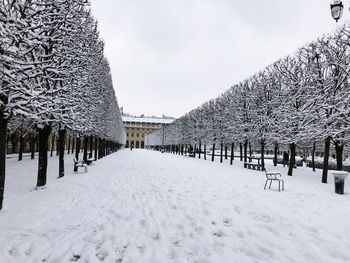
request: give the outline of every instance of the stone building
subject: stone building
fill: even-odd
[[[145,146],[145,136],[161,128],[162,125],[171,123],[176,119],[172,118],[167,118],[145,117],[137,117],[123,116],[122,119],[124,124],[124,128],[127,136],[126,147],[127,148],[131,147],[135,148],[139,148],[143,149]]]

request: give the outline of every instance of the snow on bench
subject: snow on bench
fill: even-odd
[[[78,168],[80,167],[84,168],[84,171],[86,174],[87,170],[87,166],[86,162],[85,164],[83,160],[79,161],[75,158],[73,158],[74,166],[74,172],[78,172]]]

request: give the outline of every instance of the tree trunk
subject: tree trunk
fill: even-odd
[[[102,157],[102,140],[100,137],[99,140],[98,147],[99,145],[98,150],[98,159],[101,159]]]
[[[265,142],[262,138],[261,143],[261,163],[262,171],[266,170],[265,169],[264,155],[265,147]]]
[[[199,153],[199,159],[201,159],[201,149],[202,147],[200,142],[199,145],[199,150],[198,155]]]
[[[328,175],[329,163],[330,145],[331,137],[327,137],[325,141],[324,159],[324,162],[322,174],[322,183],[327,183]]]
[[[213,143],[212,154],[212,160],[210,161],[214,162],[215,154],[215,143]]]
[[[223,144],[221,141],[220,146],[220,163],[224,162],[223,161]]]
[[[96,162],[98,158],[98,138],[95,137],[95,149],[94,158]]]
[[[68,141],[67,150],[67,154],[70,154],[71,140],[70,136],[68,136]]]
[[[294,167],[295,165],[295,159],[296,151],[296,147],[295,143],[291,143],[293,144],[290,144],[290,148],[291,154],[289,167],[288,171],[288,175],[291,176],[292,176]]]
[[[71,152],[73,154],[74,154],[75,144],[76,143],[74,135],[72,137]]]
[[[275,143],[274,148],[274,159],[273,160],[274,166],[277,166],[277,162],[278,162],[277,158],[278,154],[278,145],[279,144]]]
[[[17,152],[17,142],[15,134],[13,134],[10,136],[11,140],[12,148],[12,152],[11,152],[12,154]]]
[[[342,169],[343,171],[343,153],[344,145],[340,143],[342,142],[336,141],[334,142],[336,154],[337,168],[337,170],[341,171]]]
[[[105,157],[105,147],[106,147],[105,143],[105,139],[103,139],[102,142],[102,158]]]
[[[31,142],[30,146],[31,154],[31,159],[34,159],[35,157],[35,150],[36,138],[33,134],[33,136],[31,136]]]
[[[249,143],[249,157],[252,157],[252,146],[250,140]]]
[[[247,138],[244,142],[244,161],[246,164],[247,160],[247,153],[248,141]]]
[[[195,159],[196,153],[196,147],[197,147],[195,143],[193,150],[193,153]]]
[[[231,146],[231,152],[230,161],[230,165],[234,164],[233,163],[234,157],[234,143],[232,143]]]
[[[225,160],[229,159],[228,158],[228,148],[229,147],[225,146]]]
[[[4,192],[5,182],[6,168],[5,170],[6,162],[6,151],[7,147],[6,147],[7,127],[8,123],[7,119],[4,118],[3,113],[0,112],[0,210],[1,210],[3,206]]]
[[[90,136],[90,147],[89,158],[92,158],[93,156],[93,136]]]
[[[37,183],[37,187],[44,186],[46,183],[47,174],[47,170],[48,146],[48,142],[49,136],[51,132],[51,128],[49,125],[45,125],[42,129],[39,129],[39,149],[38,172]]]
[[[83,142],[84,146],[83,155],[83,159],[85,163],[87,162],[87,158],[88,154],[87,155],[88,147],[88,137],[86,136],[84,136]]]
[[[20,145],[19,150],[18,161],[21,161],[23,158],[24,142],[24,138],[22,133],[21,132],[20,139]]]
[[[57,147],[59,152],[59,173],[58,177],[60,178],[64,176],[64,160],[65,142],[66,130],[59,130],[58,135],[58,143]]]
[[[240,161],[243,161],[243,147],[241,142],[240,145]]]
[[[315,171],[315,158],[316,146],[316,142],[313,143],[312,158],[312,166],[314,173]]]
[[[204,144],[204,160],[206,160],[206,144]]]
[[[54,146],[55,140],[55,135],[52,135],[51,146],[51,148],[50,157],[54,156],[53,155]]]
[[[76,145],[75,154],[75,158],[78,162],[79,158],[80,148],[81,141],[79,136],[76,137],[76,141],[75,145],[76,143],[75,147]]]
[[[56,156],[59,156],[59,141],[58,143],[59,138],[57,138],[56,145]]]

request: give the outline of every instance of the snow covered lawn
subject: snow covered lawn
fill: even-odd
[[[287,168],[277,167],[285,176],[285,192],[278,192],[276,183],[271,190],[263,190],[265,179],[264,173],[245,169],[242,163],[236,160],[231,167],[226,160],[223,164],[168,154],[137,149],[119,151],[91,165],[87,174],[72,172],[72,154],[66,157],[66,177],[57,180],[58,157],[49,158],[49,175],[47,187],[35,191],[37,161],[26,158],[21,162],[9,158],[7,165],[8,171],[4,204],[4,208],[0,213],[0,263],[21,262],[25,263],[104,262],[122,263],[133,262],[147,263],[186,262],[208,263],[238,262],[321,263],[350,262],[350,181],[346,181],[345,190],[346,194],[342,196],[334,193],[333,178],[329,175],[329,184],[320,184],[320,171],[314,173],[308,168],[297,168],[293,177],[286,177]]]

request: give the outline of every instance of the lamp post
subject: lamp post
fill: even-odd
[[[337,23],[338,21],[341,17],[343,13],[343,9],[344,7],[342,1],[338,0],[335,0],[333,4],[330,4],[331,12],[332,17],[334,18]]]

